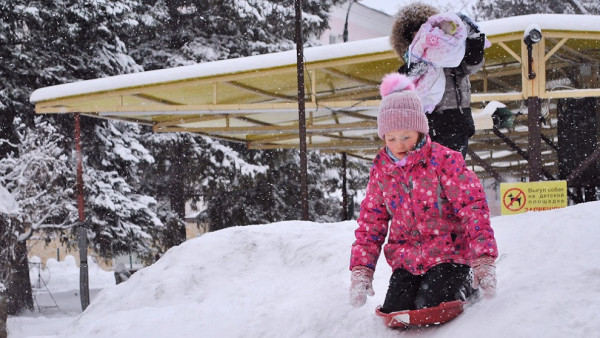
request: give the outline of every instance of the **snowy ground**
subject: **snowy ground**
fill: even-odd
[[[40,261],[35,257],[29,261],[34,266],[30,271],[30,276],[33,289],[35,311],[16,317],[9,317],[8,321],[9,337],[22,337],[54,335],[70,323],[77,316],[81,314],[81,305],[79,293],[79,271],[73,256],[66,256],[64,261],[58,262],[54,259],[49,259],[45,268],[39,270],[34,265]],[[89,266],[90,298],[94,299],[101,290],[115,285],[114,273],[103,270],[88,257]]]
[[[495,298],[474,304],[459,318],[441,327],[404,331],[388,329],[374,313],[375,306],[382,303],[391,271],[382,259],[375,274],[375,294],[363,308],[353,309],[348,302],[349,272],[347,268],[355,221],[326,224],[294,221],[255,226],[230,228],[199,237],[171,250],[155,264],[138,272],[127,282],[115,286],[112,274],[90,269],[92,303],[84,314],[79,314],[78,273],[73,262],[49,264],[52,277],[48,285],[61,309],[50,308],[9,318],[9,337],[216,337],[449,337],[600,337],[600,250],[598,246],[600,235],[600,201],[555,210],[492,218],[492,222],[502,257],[497,266],[498,292]]]

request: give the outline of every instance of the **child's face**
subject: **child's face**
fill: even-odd
[[[403,159],[409,151],[414,150],[419,137],[419,132],[412,130],[397,130],[386,133],[384,137],[386,146],[389,148],[393,155],[399,159]]]

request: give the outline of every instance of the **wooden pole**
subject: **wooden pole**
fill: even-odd
[[[300,166],[301,192],[302,220],[309,220],[308,199],[307,164],[306,124],[305,109],[304,72],[302,27],[302,0],[295,0],[295,27],[297,59],[297,77],[298,99],[299,125]]]

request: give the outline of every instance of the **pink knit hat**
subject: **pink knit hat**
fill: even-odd
[[[379,114],[377,120],[379,137],[383,140],[386,133],[396,130],[415,130],[423,134],[428,134],[429,129],[427,119],[422,109],[422,104],[420,99],[414,91],[414,85],[411,80],[407,77],[398,73],[392,73],[385,76],[380,86],[380,92],[382,99],[379,108]]]

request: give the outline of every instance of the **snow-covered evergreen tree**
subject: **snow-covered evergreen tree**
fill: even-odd
[[[19,157],[17,135],[13,128],[13,120],[17,118],[31,128],[35,127],[33,107],[28,100],[33,89],[51,85],[142,70],[129,56],[121,37],[138,24],[136,7],[141,3],[136,0],[99,0],[91,2],[86,0],[60,0],[52,1],[0,0],[0,94],[0,157],[3,159]],[[72,138],[73,130],[70,115],[62,118],[53,119],[58,133]],[[13,273],[17,276],[24,276],[28,274],[27,264],[21,265]],[[17,297],[26,298],[27,288],[8,291]],[[53,191],[56,200],[71,188],[66,181],[62,191]],[[18,250],[18,262],[26,261],[27,250]],[[66,140],[60,149],[70,152],[71,140]],[[18,304],[14,310],[17,312],[25,308]],[[25,187],[28,182],[18,182]],[[46,217],[52,218],[56,216],[50,214]],[[65,199],[67,205],[70,199]],[[40,222],[41,218],[34,221]]]
[[[268,164],[268,169],[253,175],[246,175],[239,170],[229,172],[227,180],[213,181],[206,193],[207,203],[207,208],[202,217],[209,223],[209,229],[213,231],[232,226],[265,223],[287,219],[299,219],[301,215],[300,201],[299,160],[297,152],[286,150],[273,150],[269,151],[254,152],[257,162]]]
[[[129,36],[128,45],[131,49],[131,54],[146,70],[165,68],[207,61],[212,61],[293,49],[295,45],[294,39],[295,29],[295,13],[293,0],[171,0],[146,0],[140,10],[141,24],[135,27],[135,33]],[[328,13],[332,5],[344,2],[348,0],[331,0],[321,1],[303,1],[303,29],[305,41],[310,45],[316,36],[328,27]]]
[[[250,1],[237,0],[213,1],[118,0],[114,1],[59,0],[50,2],[15,0],[0,0],[0,52],[3,62],[0,66],[0,117],[1,155],[7,159],[18,159],[18,134],[12,130],[14,116],[33,128],[33,108],[28,101],[31,90],[44,86],[137,71],[285,50],[294,47],[294,8],[292,0]],[[83,136],[86,220],[90,242],[96,251],[107,258],[126,249],[150,254],[153,246],[165,248],[178,244],[185,238],[182,222],[186,200],[214,198],[221,213],[232,211],[219,226],[273,221],[288,218],[299,218],[298,153],[292,150],[269,153],[251,152],[238,144],[229,145],[198,136],[182,134],[148,134],[135,126],[84,118]],[[325,220],[337,213],[338,201],[334,200],[330,181],[325,182],[323,173],[327,170],[319,156],[311,158],[311,207],[315,219]],[[63,214],[44,213],[51,223],[68,230],[77,223],[72,187],[74,176],[71,157],[60,190],[48,190],[49,196],[64,203]],[[344,1],[304,1],[304,29],[306,42],[327,27],[327,13],[330,6]],[[72,152],[73,123],[70,115],[46,120],[53,121],[57,135],[66,135],[55,150],[63,154]],[[63,233],[62,238],[68,241],[71,237]]]
[[[38,115],[35,119],[35,128],[29,128],[17,118],[15,129],[19,138],[18,149],[18,157],[14,152],[0,160],[0,183],[15,196],[21,210],[19,219],[24,229],[15,236],[21,241],[26,241],[34,232],[44,230],[47,236],[51,235],[50,231],[60,231],[73,225],[68,220],[70,213],[75,210],[72,197],[75,175],[69,154],[65,153],[63,145],[65,137],[57,132],[56,127]]]
[[[9,250],[2,254],[7,258],[11,274],[8,285],[10,291],[9,308],[12,314],[24,309],[32,309],[31,287],[29,283],[26,242],[30,238],[35,235],[46,241],[62,237],[63,232],[74,224],[69,221],[69,214],[75,210],[72,197],[72,188],[75,176],[70,163],[70,158],[62,146],[64,139],[54,126],[40,117],[35,117],[36,128],[28,128],[19,118],[15,119],[15,129],[18,136],[17,152],[12,152],[0,160],[0,184],[8,190],[18,203],[20,211],[17,215],[5,220],[0,239],[3,245],[3,250]]]
[[[342,201],[343,195],[342,188],[343,183],[342,170],[343,165],[341,154],[320,154],[320,160],[323,164],[319,180],[322,187],[318,189],[324,192],[326,197],[323,202],[316,200],[315,213],[322,215],[329,215],[327,219],[321,219],[315,214],[315,220],[332,222],[342,220]],[[346,165],[346,189],[348,201],[348,219],[355,219],[358,215],[360,199],[368,181],[369,168],[372,161],[347,156]],[[318,210],[323,207],[318,204],[323,203],[331,209],[328,212]],[[340,207],[339,214],[335,214],[332,205],[338,203]]]
[[[98,123],[91,119],[84,119],[85,123],[82,123],[82,144],[85,150],[84,169],[85,215],[90,244],[101,257],[110,258],[122,253],[131,251],[148,256],[155,252],[153,235],[159,232],[163,224],[156,214],[157,202],[154,197],[140,193],[144,173],[141,168],[145,165],[154,163],[154,158],[139,140],[141,132],[139,126],[131,123],[113,122]],[[77,223],[77,219],[72,217],[71,222]]]
[[[510,1],[496,0],[479,0],[476,4],[474,9],[476,16],[479,20],[492,19],[521,15],[542,13],[547,14],[553,13],[562,14],[600,14],[600,5],[597,1],[579,0],[514,0]]]
[[[160,182],[170,190],[155,195],[170,197],[170,203],[158,203],[164,206],[171,205],[171,210],[164,210],[163,219],[170,229],[166,246],[179,244],[183,239],[183,224],[174,218],[173,213],[183,219],[185,201],[199,195],[209,205],[205,215],[213,229],[234,225],[261,223],[289,218],[299,218],[299,171],[297,151],[284,151],[285,156],[272,156],[256,151],[249,151],[239,144],[221,145],[230,149],[224,152],[212,148],[220,142],[211,140],[206,151],[213,153],[210,161],[195,148],[203,142],[192,136],[154,136],[152,143],[153,152],[157,158],[159,177],[149,177],[148,186]],[[182,0],[174,1],[155,0],[144,2],[140,12],[141,22],[127,40],[132,56],[147,70],[294,49],[295,15],[293,0],[260,0],[256,1],[234,0],[219,1],[193,0]],[[327,27],[327,15],[331,6],[344,1],[303,1],[304,40],[310,45],[311,37],[315,37]],[[267,173],[245,174],[240,167],[227,165],[229,156],[253,163],[260,163],[270,168]],[[310,203],[322,203],[316,198],[320,192],[315,192]],[[199,178],[205,182],[198,183]],[[319,215],[325,214],[321,209]]]
[[[206,164],[203,158],[208,152],[201,146],[201,139],[186,133],[146,133],[144,137],[144,144],[154,154],[155,162],[145,167],[144,171],[143,190],[148,194],[156,197],[158,204],[158,214],[165,224],[165,228],[157,237],[159,243],[158,247],[164,250],[182,243],[186,239],[185,222],[185,204],[187,200],[194,199],[202,193],[195,190],[198,181],[203,179]]]
[[[146,174],[146,191],[159,199],[160,213],[167,226],[162,236],[162,242],[164,249],[179,244],[185,240],[185,226],[182,222],[185,212],[185,202],[190,201],[194,204],[200,201],[206,202],[214,197],[219,197],[226,194],[226,190],[219,190],[225,186],[239,186],[239,177],[246,177],[251,178],[267,169],[248,155],[248,153],[242,154],[242,148],[237,144],[228,145],[206,137],[185,133],[146,134],[146,143],[155,155],[156,162],[151,166],[145,169]],[[235,208],[236,203],[229,203],[224,208]]]
[[[301,196],[299,155],[296,150],[271,150],[259,152],[255,160],[264,163],[268,163],[268,170],[251,175],[233,174],[230,181],[216,182],[214,188],[207,190],[207,209],[202,216],[204,220],[208,222],[212,231],[235,225],[260,224],[286,220],[301,219]],[[309,186],[308,198],[309,202],[309,218],[314,221],[323,222],[339,221],[341,212],[340,169],[339,155],[325,154],[312,150],[309,154],[308,182]],[[366,167],[362,172],[358,171],[351,172],[349,182],[355,182],[350,187],[352,195],[353,189],[366,183],[360,177],[366,177],[368,172]]]

